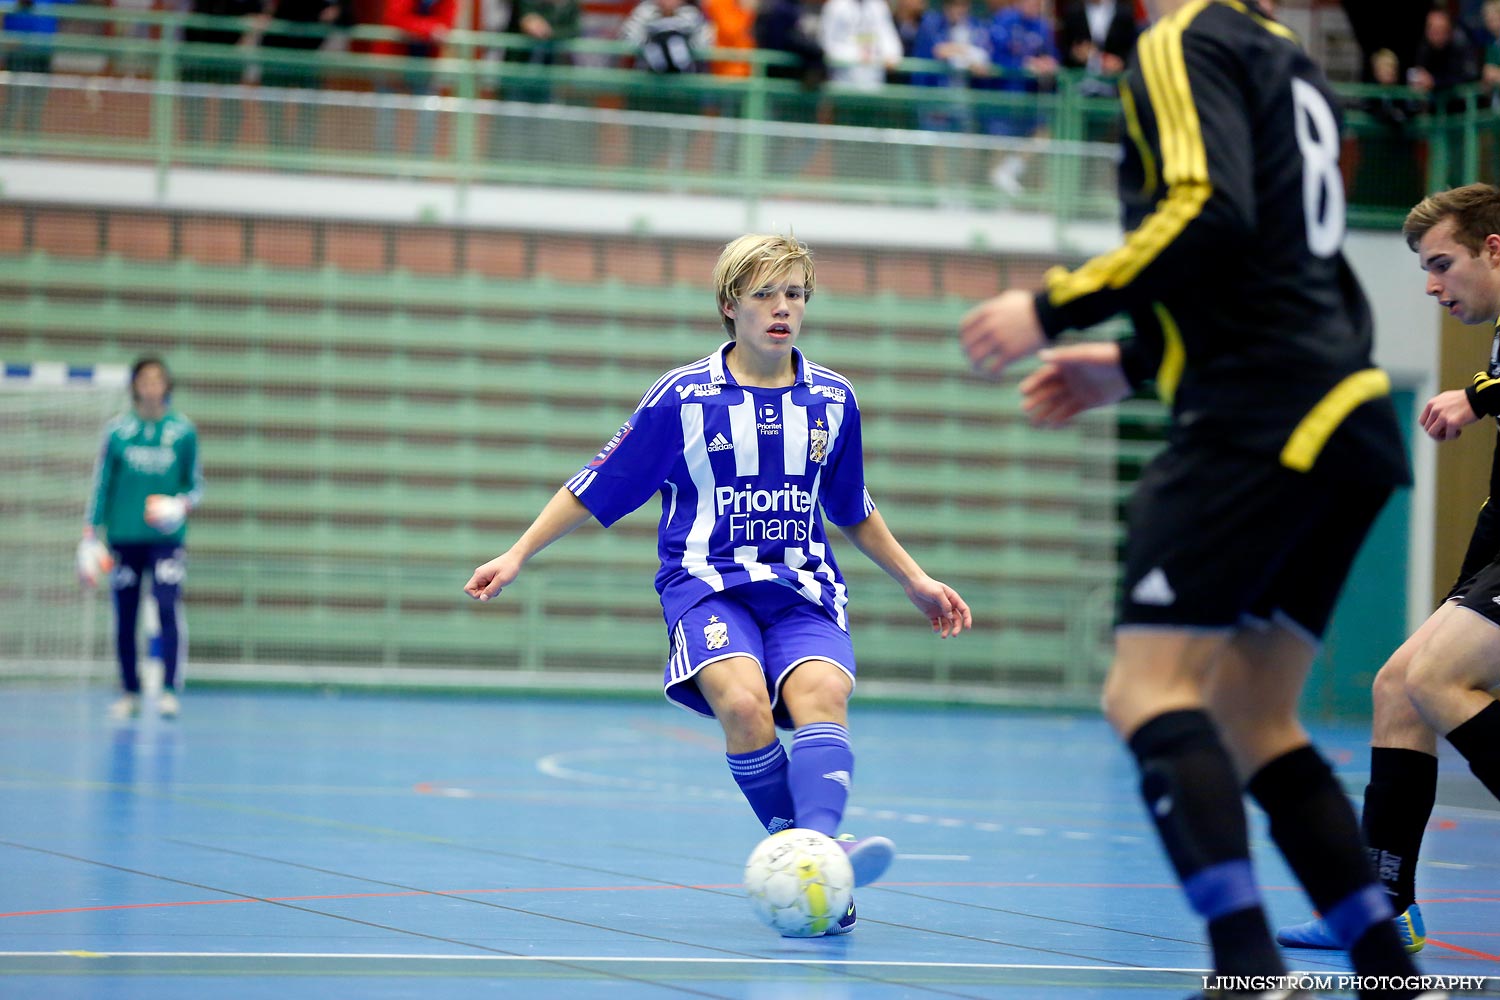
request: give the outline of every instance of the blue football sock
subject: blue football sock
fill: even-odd
[[[757,817],[770,834],[793,826],[795,815],[792,798],[788,783],[788,765],[787,756],[780,741],[774,740],[765,747],[743,754],[726,754],[726,759],[733,776]]]
[[[792,799],[796,805],[796,825],[800,828],[811,829],[831,837],[837,835],[847,801],[853,772],[854,759],[847,729],[838,723],[820,722],[800,727],[795,731],[792,743],[789,784]]]

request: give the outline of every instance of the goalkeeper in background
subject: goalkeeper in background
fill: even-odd
[[[141,690],[136,636],[142,581],[148,569],[159,611],[163,688],[157,707],[162,716],[174,717],[180,708],[176,692],[184,634],[181,624],[180,599],[185,570],[186,515],[200,503],[203,484],[194,423],[170,408],[172,381],[167,365],[157,357],[143,357],[132,364],[130,384],[132,411],[112,419],[106,427],[79,551],[79,575],[91,586],[108,569],[116,616],[116,642],[123,692],[110,711],[118,719],[138,714]],[[96,535],[102,527],[108,549]]]

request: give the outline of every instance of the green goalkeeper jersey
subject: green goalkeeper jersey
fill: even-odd
[[[159,494],[184,497],[190,509],[198,505],[203,487],[195,426],[189,419],[171,410],[158,420],[149,421],[132,412],[113,418],[106,427],[87,515],[87,523],[97,528],[102,527],[110,543],[183,542],[186,534],[186,521],[171,532],[160,531],[145,520],[146,497]]]

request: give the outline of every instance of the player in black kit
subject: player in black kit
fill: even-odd
[[[1373,863],[1397,912],[1396,927],[1409,953],[1425,946],[1425,927],[1415,892],[1415,869],[1423,835],[1436,800],[1438,770],[1437,739],[1442,735],[1465,757],[1477,779],[1500,798],[1500,706],[1491,692],[1500,685],[1500,476],[1500,447],[1497,443],[1490,476],[1490,498],[1481,508],[1456,582],[1442,604],[1389,658],[1375,677],[1369,781],[1364,796],[1362,825]],[[1411,209],[1402,230],[1426,274],[1427,292],[1461,322],[1494,327],[1488,364],[1467,387],[1440,392],[1425,404],[1421,421],[1425,433],[1439,442],[1456,438],[1466,426],[1487,416],[1500,418],[1500,226],[1500,187],[1473,184],[1434,194]],[[1292,947],[1339,948],[1325,921],[1316,919],[1280,930],[1277,941]]]
[[[1066,423],[1083,410],[1118,401],[1149,378],[1173,409],[1168,448],[1147,468],[1131,502],[1114,662],[1104,688],[1104,712],[1137,759],[1142,796],[1192,907],[1206,922],[1217,974],[1206,996],[1295,997],[1268,927],[1251,864],[1242,788],[1269,814],[1271,836],[1365,978],[1360,997],[1405,1000],[1421,993],[1398,979],[1416,971],[1392,924],[1393,911],[1368,862],[1352,807],[1297,717],[1298,697],[1350,565],[1377,512],[1409,473],[1385,374],[1371,363],[1372,324],[1367,303],[1341,252],[1345,221],[1336,106],[1323,75],[1288,32],[1252,0],[1154,0],[1159,20],[1144,34],[1121,86],[1124,145],[1120,182],[1126,237],[1122,246],[1069,272],[1056,268],[1041,293],[1012,289],[971,309],[960,326],[963,345],[977,371],[992,378],[1060,333],[1129,311],[1137,333],[1127,341],[1051,348],[1021,386],[1024,408],[1041,427]]]

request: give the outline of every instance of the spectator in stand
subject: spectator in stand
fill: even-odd
[[[222,28],[190,27],[184,30],[183,40],[190,45],[214,45],[239,48],[251,43],[258,18],[263,9],[262,0],[192,0],[190,13],[240,19],[244,27],[229,29]],[[218,58],[200,51],[186,52],[179,58],[180,78],[183,83],[229,86],[242,84],[246,60],[242,52]],[[199,93],[182,98],[182,109],[186,137],[190,143],[201,143],[207,138],[210,101]],[[244,100],[238,96],[216,100],[218,117],[218,145],[233,145],[238,139],[244,112]]]
[[[714,32],[714,46],[723,49],[751,50],[755,48],[755,26],[758,0],[702,0],[702,9]],[[711,73],[718,76],[737,78],[745,78],[751,76],[751,67],[748,62],[714,61],[710,67]]]
[[[457,0],[385,0],[381,18],[381,25],[404,32],[407,41],[381,41],[374,44],[375,54],[429,60],[439,58],[445,38],[456,26]],[[431,96],[440,93],[441,83],[436,74],[428,69],[407,69],[381,76],[376,89],[384,95],[402,90],[416,96]],[[431,108],[419,110],[410,152],[415,156],[428,157],[435,150],[437,119]],[[394,107],[377,108],[375,140],[376,151],[384,156],[397,152],[397,113]]]
[[[829,80],[862,90],[876,90],[884,84],[886,71],[896,66],[904,55],[888,0],[826,0],[820,24],[820,39],[829,70]]]
[[[1490,39],[1484,50],[1482,62],[1481,79],[1491,90],[1491,106],[1500,106],[1495,94],[1500,93],[1500,0],[1486,0],[1481,10],[1485,30]]]
[[[701,69],[700,52],[714,44],[713,28],[699,8],[682,0],[643,0],[631,12],[620,29],[620,37],[636,46],[636,67],[658,74],[696,73]]]
[[[21,39],[4,43],[3,67],[7,72],[45,74],[51,72],[52,40],[58,29],[58,19],[50,14],[39,14],[34,11],[32,0],[19,0],[15,7],[0,18],[0,29],[22,35]],[[12,134],[23,131],[29,134],[40,130],[48,89],[44,86],[18,81],[4,87],[3,105],[0,109],[0,132]]]
[[[1016,94],[1036,94],[1053,86],[1060,63],[1052,26],[1042,15],[1042,0],[1016,0],[1013,6],[1001,7],[990,22],[991,52],[998,78],[990,86]],[[989,134],[1018,137],[1043,136],[1048,132],[1046,123],[1034,106],[1030,110],[1013,106],[1002,110],[992,110],[981,115],[982,128]],[[1012,197],[1023,192],[1022,176],[1027,166],[1027,158],[1018,152],[1004,155],[991,171],[991,182]]]
[[[714,31],[714,46],[721,49],[752,50],[755,46],[754,30],[758,0],[701,0],[704,13]],[[734,133],[720,132],[714,135],[714,169],[723,172],[733,169],[738,147]],[[740,94],[736,92],[717,92],[705,102],[705,110],[729,118],[740,118]],[[745,79],[751,75],[751,66],[748,62],[718,60],[711,63],[710,72],[715,76],[728,79]]]
[[[1089,76],[1082,84],[1083,92],[1100,96],[1115,94],[1114,77],[1123,72],[1126,60],[1134,48],[1139,31],[1134,14],[1134,0],[1071,0],[1061,15],[1058,41],[1063,67],[1086,70]]]
[[[319,34],[270,32],[261,35],[261,48],[309,54],[323,46],[334,26],[348,27],[353,24],[353,5],[342,0],[269,0],[268,14],[270,19],[308,26],[320,26],[327,30]],[[286,105],[273,94],[264,104],[267,120],[268,138],[276,147],[310,150],[317,130],[318,106],[311,102]],[[263,87],[321,90],[324,78],[315,66],[277,61],[274,54],[263,62],[260,81]],[[294,115],[296,123],[293,128],[287,120]]]
[[[917,72],[912,75],[912,83],[917,86],[954,88],[965,91],[969,86],[972,74],[987,74],[991,63],[991,35],[986,25],[973,15],[969,0],[944,0],[941,10],[930,11],[923,17],[912,56],[917,59],[936,60],[947,64],[946,72]],[[972,105],[960,94],[957,99],[932,105],[919,112],[919,123],[922,128],[935,131],[973,132]]]
[[[902,46],[903,58],[913,58],[921,25],[928,11],[926,0],[894,0],[893,22]],[[887,72],[887,82],[893,84],[913,84],[913,74],[898,70]]]
[[[1359,143],[1353,147],[1346,163],[1351,178],[1350,197],[1352,201],[1389,206],[1408,205],[1421,198],[1423,189],[1418,156],[1409,125],[1424,109],[1423,102],[1413,99],[1403,90],[1371,96],[1355,102],[1353,106],[1369,114],[1381,128],[1359,132]],[[1369,65],[1371,82],[1383,87],[1402,88],[1399,56],[1391,49],[1380,49],[1371,55]]]
[[[944,0],[941,10],[928,12],[923,18],[913,54],[914,58],[942,61],[947,67],[945,72],[917,72],[912,75],[913,85],[944,89],[945,97],[923,105],[917,113],[920,128],[936,131],[971,133],[975,127],[973,105],[968,96],[973,76],[989,74],[991,63],[989,27],[973,15],[969,0]],[[965,175],[971,151],[944,144],[935,149],[931,158],[932,182],[938,187],[940,204],[962,205],[962,196],[944,190],[948,184]]]
[[[508,49],[505,61],[537,65],[555,65],[567,62],[567,54],[558,47],[579,37],[582,12],[580,0],[516,0],[512,7],[511,32],[525,36],[534,44],[529,48]],[[551,97],[550,86],[527,81],[508,85],[505,95],[508,99],[546,103]]]
[[[528,47],[506,49],[503,61],[519,66],[534,67],[507,74],[502,80],[502,99],[529,104],[550,104],[555,96],[553,83],[542,68],[569,64],[572,60],[564,46],[580,35],[582,11],[580,0],[514,0],[507,29],[510,33],[524,35],[532,44]],[[555,161],[560,143],[564,141],[566,124],[552,120],[544,114],[533,117],[508,113],[492,121],[489,133],[489,159]],[[576,131],[572,139],[579,141]]]
[[[1494,43],[1500,40],[1500,25],[1490,20],[1484,12],[1490,0],[1469,1],[1460,4],[1458,23],[1464,27],[1477,51],[1484,52]]]
[[[756,46],[760,49],[785,53],[797,59],[796,65],[767,67],[767,76],[777,79],[793,79],[801,84],[800,92],[793,94],[772,94],[769,99],[769,118],[776,123],[810,123],[817,119],[819,107],[819,89],[829,76],[820,39],[821,0],[761,0],[755,23]],[[767,145],[769,163],[778,177],[791,178],[799,174],[817,152],[817,142],[800,136],[772,135]]]
[[[1500,0],[1486,0],[1480,11],[1486,35],[1491,39],[1484,48],[1481,63],[1481,80],[1487,89],[1487,94],[1484,100],[1493,113],[1500,114]],[[1490,138],[1481,147],[1481,155],[1485,158],[1481,165],[1481,177],[1495,177],[1495,171],[1500,165],[1500,135],[1492,130],[1486,130]]]
[[[1409,122],[1423,111],[1421,103],[1395,94],[1382,94],[1367,99],[1361,103],[1362,108],[1385,125],[1402,134],[1404,143],[1405,129]],[[1376,85],[1393,88],[1402,86],[1399,57],[1391,49],[1381,49],[1372,54],[1370,61],[1371,80]]]
[[[682,0],[643,0],[631,12],[620,29],[620,37],[635,46],[635,67],[660,78],[700,72],[702,68],[702,51],[714,44],[713,28],[699,8]],[[686,135],[681,129],[636,125],[630,129],[631,160],[635,167],[649,167],[662,149],[666,151],[666,170],[680,170],[686,155]],[[639,90],[630,98],[630,107],[637,111],[669,112],[685,110],[681,92],[658,78]]]
[[[808,91],[819,87],[827,77],[827,69],[820,37],[820,11],[816,0],[763,0],[756,17],[754,28],[756,47],[764,50],[784,52],[797,58],[801,65],[768,67],[768,77],[799,80]]]
[[[1463,30],[1455,25],[1449,13],[1443,8],[1433,8],[1426,16],[1423,38],[1417,47],[1412,66],[1408,71],[1408,85],[1425,94],[1439,93],[1460,85],[1479,80],[1478,56]],[[1450,103],[1450,110],[1459,110],[1463,106],[1461,101],[1455,105]]]

